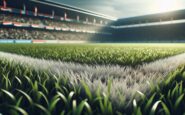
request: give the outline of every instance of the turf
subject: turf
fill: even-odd
[[[66,62],[74,62],[78,63],[96,65],[96,64],[103,65],[108,65],[106,64],[115,65],[129,65],[133,66],[144,63],[149,62],[166,57],[178,54],[185,52],[185,45],[183,44],[0,44],[0,51],[8,52],[13,53],[29,56],[38,58],[42,58],[52,60],[60,60]]]
[[[146,95],[138,91],[130,100],[131,103],[123,103],[120,105],[116,105],[111,101],[109,97],[111,85],[111,80],[107,83],[108,85],[107,92],[102,93],[97,86],[96,93],[92,93],[87,85],[84,81],[79,81],[79,85],[75,85],[70,82],[68,78],[64,76],[62,77],[49,74],[45,71],[35,71],[28,67],[17,64],[12,63],[5,60],[0,60],[0,113],[8,115],[16,115],[21,114],[25,115],[32,114],[49,115],[53,114],[57,115],[72,114],[77,115],[86,114],[91,115],[95,114],[108,115],[115,114],[120,115],[125,114],[132,115],[165,115],[176,114],[180,115],[184,113],[185,99],[184,95],[185,91],[185,83],[184,85],[185,77],[185,72],[184,65],[175,71],[168,75],[167,79],[164,80],[160,83],[154,86],[154,85],[149,83],[150,87],[150,94]]]
[[[47,115],[56,114],[56,115],[73,114],[77,115],[84,114],[103,114],[107,115],[110,114],[147,115],[165,115],[176,114],[180,115],[185,113],[183,108],[185,105],[185,99],[184,95],[185,91],[184,86],[185,88],[185,70],[183,66],[172,72],[164,79],[156,84],[148,82],[147,94],[143,93],[139,90],[134,93],[126,102],[125,97],[122,93],[125,90],[116,90],[119,95],[120,103],[114,103],[117,101],[111,98],[112,90],[115,86],[113,81],[120,80],[117,76],[108,76],[105,82],[106,86],[103,92],[97,82],[96,89],[92,92],[89,84],[82,79],[76,79],[76,85],[71,80],[72,76],[67,76],[65,74],[57,76],[47,71],[39,71],[22,64],[11,62],[6,59],[0,58],[0,113],[9,115],[13,115],[24,114],[22,115],[33,114]],[[0,51],[8,52],[18,54],[39,58],[54,60],[59,60],[67,62],[75,62],[85,64],[90,64],[95,65],[100,64],[108,64],[111,68],[112,64],[119,65],[135,65],[144,63],[167,57],[185,52],[185,44],[78,44],[51,44],[0,44]],[[138,83],[137,79],[134,83]],[[148,68],[154,68],[157,66],[151,67]],[[101,73],[101,70],[97,71]],[[146,82],[146,79],[142,80]],[[129,82],[133,84],[133,81]]]

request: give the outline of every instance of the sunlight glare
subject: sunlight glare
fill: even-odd
[[[155,9],[156,7],[157,12],[164,12],[176,10],[180,8],[181,6],[181,2],[178,0],[155,0],[154,5]]]

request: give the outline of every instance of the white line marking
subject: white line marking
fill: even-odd
[[[24,56],[2,52],[0,52],[0,59],[5,59],[12,62],[16,64],[20,64],[24,66],[29,66],[34,69],[37,70],[49,70],[52,74],[59,75],[63,75],[68,76],[71,81],[71,83],[78,85],[79,85],[78,79],[79,80],[85,80],[85,81],[90,87],[92,91],[96,90],[98,86],[100,86],[102,91],[106,92],[107,88],[106,81],[108,81],[108,79],[112,79],[111,96],[111,98],[115,101],[119,103],[121,99],[118,98],[119,93],[125,96],[128,100],[136,91],[140,91],[146,94],[149,87],[147,83],[148,81],[151,82],[156,83],[160,80],[163,80],[168,73],[169,75],[169,72],[173,71],[178,68],[181,64],[185,64],[185,53],[174,56],[168,58],[162,59],[146,64],[140,65],[135,68],[130,67],[128,66],[122,67],[118,65],[117,66],[107,65],[100,65],[92,66],[65,62],[48,60],[31,58],[31,57]]]

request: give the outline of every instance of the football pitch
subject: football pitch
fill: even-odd
[[[124,114],[150,115],[161,114],[165,115],[185,113],[183,109],[185,105],[185,99],[184,95],[185,91],[185,68],[185,44],[179,44],[175,43],[171,44],[153,44],[149,43],[137,44],[92,44],[87,44],[0,44],[0,113],[7,114],[21,114],[25,115],[30,114],[41,114],[45,115],[58,114],[73,114],[77,115],[84,114],[115,114],[119,115]]]

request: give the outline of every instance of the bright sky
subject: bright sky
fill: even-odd
[[[130,17],[135,16],[149,14],[163,12],[175,10],[181,9],[185,9],[185,0],[52,0],[59,2],[71,5],[85,9],[91,10],[97,12],[112,16],[120,18]]]

